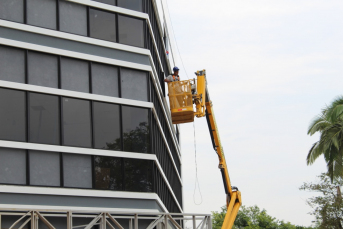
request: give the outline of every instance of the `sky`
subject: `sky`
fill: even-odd
[[[307,129],[311,120],[328,104],[336,97],[342,94],[343,76],[343,2],[339,0],[228,0],[165,0],[164,9],[168,6],[175,37],[181,56],[176,55],[176,65],[181,69],[180,74],[181,79],[193,78],[196,70],[206,69],[208,85],[227,162],[232,184],[238,187],[242,194],[243,205],[250,206],[256,205],[274,217],[299,225],[309,226],[314,218],[308,214],[312,210],[306,203],[306,199],[317,194],[298,190],[304,182],[317,181],[316,176],[327,170],[324,159],[320,158],[311,166],[306,166],[306,156],[312,144],[319,139],[319,135],[307,136]],[[181,124],[181,139],[185,212],[209,213],[213,211],[219,211],[221,206],[225,205],[225,194],[218,166],[218,159],[213,149],[205,118],[195,119],[196,149],[197,166],[200,188],[194,194],[195,180],[195,157],[193,124]],[[173,50],[177,55],[176,42],[172,40]]]

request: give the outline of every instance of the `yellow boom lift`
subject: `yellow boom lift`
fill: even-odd
[[[170,107],[173,124],[179,124],[191,122],[194,122],[194,117],[198,117],[198,118],[206,116],[207,121],[214,149],[219,157],[219,167],[222,175],[226,196],[227,212],[221,229],[231,229],[233,225],[242,202],[241,201],[241,194],[236,187],[231,186],[229,175],[223,149],[221,143],[213,109],[212,101],[210,100],[206,78],[206,70],[196,71],[197,80],[193,79],[191,80],[177,81],[168,83]],[[194,112],[193,104],[195,104],[195,110]]]

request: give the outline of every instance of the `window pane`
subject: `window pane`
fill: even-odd
[[[0,80],[13,81],[11,82],[25,83],[25,51],[20,49],[12,48],[13,47],[0,46]]]
[[[152,192],[152,162],[148,160],[134,159],[124,159],[125,177],[125,191],[149,192]]]
[[[62,98],[63,108],[63,132],[64,130],[63,139],[64,145],[84,147],[91,147],[91,127],[90,106],[90,102],[88,101],[76,99],[66,98]]]
[[[62,89],[89,93],[89,62],[75,59],[67,58],[62,58],[61,61],[61,79]]]
[[[119,97],[118,88],[119,88],[118,83],[118,68],[110,65],[106,65],[102,64],[92,63],[92,90],[93,94],[97,94],[116,97]]]
[[[56,152],[31,151],[30,152],[30,185],[54,186],[60,186],[60,154]]]
[[[90,188],[92,188],[92,175],[91,156],[85,155],[67,154],[63,154],[63,166],[64,176],[63,174],[64,180],[64,186],[67,187]]]
[[[1,88],[0,89],[0,139],[5,140],[22,141],[26,141],[26,112],[25,92]]]
[[[76,4],[71,2],[68,2],[64,0],[60,0],[59,4],[60,8],[60,30],[66,32],[87,36],[87,10],[86,6],[80,4]]]
[[[60,144],[60,133],[59,128],[60,124],[59,117],[59,100],[58,96],[44,95],[46,94],[29,93],[29,113],[30,111],[29,120],[30,118],[29,124],[30,142],[38,143],[53,144]]]
[[[11,184],[26,184],[26,150],[16,149],[4,148],[0,148],[0,183]]]
[[[115,14],[93,9],[90,9],[90,14],[89,18],[90,22],[90,37],[116,42],[116,19]]]
[[[56,88],[58,88],[58,57],[56,56],[40,53],[33,52],[29,52],[28,63],[29,84],[31,84],[35,85]]]
[[[149,146],[149,130],[148,113],[148,109],[132,107],[122,106],[123,131],[124,151],[132,152],[136,152],[147,153]]]
[[[94,160],[95,172],[95,188],[98,189],[122,190],[122,182],[123,184],[122,177],[122,159],[120,158],[105,157],[95,156]]]
[[[51,29],[56,29],[56,0],[27,0],[27,12],[28,10],[27,16],[28,24]]]
[[[121,7],[133,10],[140,11],[142,12],[143,11],[142,0],[117,0],[118,2],[118,6]]]
[[[121,71],[121,84],[122,90],[121,90],[123,99],[124,98],[138,100],[144,101],[148,101],[148,87],[147,74],[146,72],[129,69],[126,69],[122,68]]]
[[[106,103],[94,102],[94,128],[95,148],[114,150],[121,150],[120,124],[120,117],[119,105],[110,104]]]
[[[1,0],[0,3],[0,18],[3,19],[18,22],[23,23],[24,21],[24,1],[22,0]]]
[[[144,47],[144,37],[143,28],[144,24],[143,20],[120,15],[118,15],[118,24],[119,30],[118,28],[119,34],[119,43],[135,46],[142,47]]]
[[[115,0],[93,0],[95,1],[107,4],[114,5],[115,5]]]

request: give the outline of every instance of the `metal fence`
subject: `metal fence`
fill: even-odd
[[[131,229],[140,229],[144,228],[149,229],[181,229],[185,228],[190,229],[212,229],[211,215],[207,214],[196,214],[174,213],[163,213],[139,212],[135,213],[121,212],[99,212],[79,211],[57,210],[48,210],[44,209],[38,210],[24,210],[20,209],[20,212],[16,211],[13,209],[0,209],[0,228],[18,229],[31,228],[29,229],[47,228],[51,229],[64,228],[68,229],[79,228],[90,229],[94,228],[105,229],[122,229],[126,228]],[[8,228],[1,224],[5,220],[7,216],[9,216],[16,219]],[[84,218],[89,221],[85,224],[74,223],[75,219],[79,219]],[[58,225],[54,224],[58,221]]]

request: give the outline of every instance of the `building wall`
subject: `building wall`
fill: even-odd
[[[0,199],[6,200],[6,206],[18,205],[17,195],[35,200],[30,203],[23,202],[22,206],[41,205],[57,205],[55,199],[61,197],[61,203],[69,203],[68,207],[102,207],[101,201],[90,201],[90,199],[108,198],[113,209],[126,208],[144,195],[144,201],[150,201],[148,205],[137,202],[138,209],[154,209],[159,211],[182,212],[182,204],[181,155],[175,128],[170,121],[168,108],[165,102],[164,77],[170,73],[170,62],[166,53],[166,41],[168,36],[166,26],[162,26],[155,0],[103,0],[99,1],[79,0],[1,0],[0,5],[0,183]],[[60,194],[66,191],[73,192],[73,201],[67,202],[68,195]],[[43,193],[45,198],[39,198]]]

